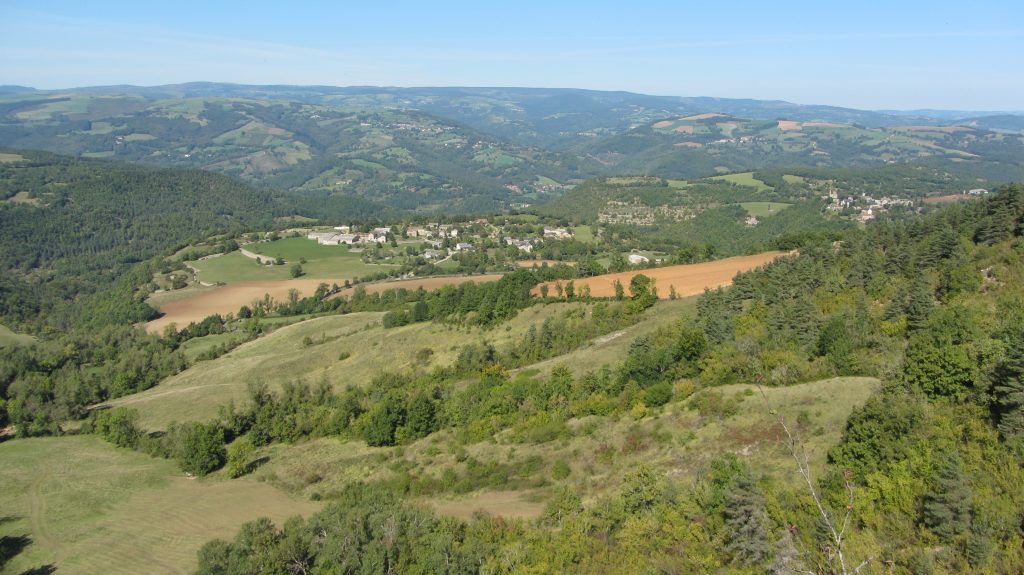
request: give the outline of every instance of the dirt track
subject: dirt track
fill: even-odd
[[[788,253],[778,251],[746,256],[742,256],[704,263],[673,266],[610,274],[574,280],[575,289],[578,295],[583,285],[589,285],[593,297],[610,297],[615,295],[614,284],[616,280],[620,281],[628,294],[629,283],[634,275],[641,273],[656,280],[656,288],[661,299],[667,299],[670,294],[670,286],[674,286],[678,297],[685,297],[700,294],[707,288],[712,289],[730,284],[737,273],[754,269]],[[555,295],[555,282],[548,282],[549,293]],[[532,293],[539,295],[539,286]]]

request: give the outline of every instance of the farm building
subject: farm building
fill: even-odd
[[[308,234],[306,238],[317,241],[321,245],[351,245],[360,241],[360,235],[354,234],[331,232],[313,232]]]
[[[630,264],[635,265],[641,264],[650,262],[648,257],[638,254],[630,254],[627,259]]]
[[[554,228],[544,227],[544,237],[548,238],[561,239],[567,239],[571,237],[571,233],[567,230],[563,228]]]

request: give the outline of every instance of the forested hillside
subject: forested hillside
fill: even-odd
[[[12,147],[47,150],[58,153],[136,161],[152,165],[207,169],[275,189],[366,198],[400,208],[462,213],[499,210],[512,201],[534,201],[545,182],[564,182],[596,173],[596,162],[568,155],[520,145],[478,132],[460,123],[404,107],[323,106],[292,101],[236,99],[210,97],[151,101],[135,95],[108,97],[74,94],[0,102],[0,144]]]
[[[642,125],[620,134],[595,140],[574,148],[577,153],[594,158],[617,173],[648,174],[674,178],[696,178],[716,173],[798,166],[817,167],[844,167],[912,163],[1003,181],[1024,178],[1024,141],[1019,134],[989,132],[981,126],[891,126],[883,128],[867,128],[854,124],[817,121],[796,121],[790,118],[752,120],[720,113],[706,113],[680,117],[670,117]]]
[[[146,319],[154,312],[132,295],[149,277],[135,265],[191,240],[213,234],[270,226],[276,206],[269,192],[254,190],[232,179],[200,171],[161,170],[107,162],[74,159],[33,152],[19,152],[0,166],[0,266],[3,270],[0,316],[8,323],[36,323],[61,330],[81,323],[120,324]]]

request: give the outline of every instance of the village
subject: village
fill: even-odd
[[[875,197],[865,192],[858,196],[852,196],[840,197],[839,192],[830,186],[827,194],[821,197],[827,202],[826,209],[830,212],[840,214],[850,214],[856,221],[866,222],[875,218],[878,213],[887,211],[893,207],[900,207],[911,208],[917,204],[916,200],[887,196]],[[979,197],[988,193],[986,189],[978,189],[965,190],[962,194],[923,199],[923,203],[941,203],[945,201],[956,201]]]
[[[390,226],[366,227],[361,229],[357,226],[345,225],[335,226],[329,229],[313,229],[306,232],[307,239],[315,241],[320,245],[346,245],[357,249],[388,245],[396,246],[400,243],[422,243],[425,247],[421,254],[425,260],[442,260],[460,252],[471,252],[480,247],[486,248],[499,246],[512,247],[522,254],[529,254],[546,239],[559,240],[572,239],[573,233],[567,228],[543,225],[533,226],[516,225],[508,221],[495,225],[485,218],[455,224],[429,223],[418,225],[405,225],[397,224]]]

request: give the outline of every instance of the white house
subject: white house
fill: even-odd
[[[633,265],[637,265],[649,262],[649,258],[639,254],[629,254],[628,258],[628,262]]]

